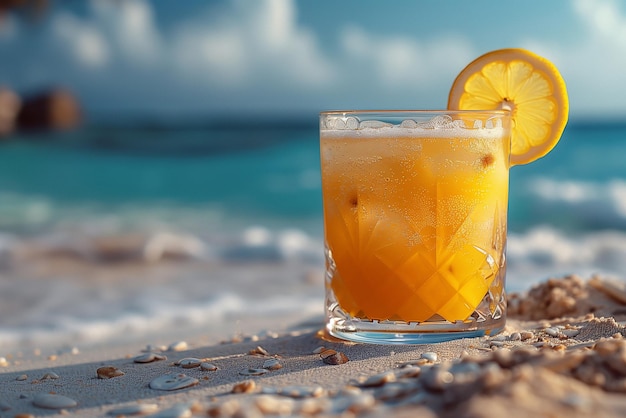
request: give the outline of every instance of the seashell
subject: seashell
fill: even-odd
[[[326,347],[322,346],[317,347],[315,350],[313,350],[312,354],[322,354],[320,353],[326,350]]]
[[[368,378],[362,383],[359,385],[362,387],[378,387],[383,385],[389,382],[392,382],[396,380],[396,375],[392,372],[388,371],[374,375],[373,375]]]
[[[420,358],[425,359],[429,361],[434,363],[435,362],[438,360],[438,355],[434,352],[425,352],[421,354]]]
[[[329,349],[320,353],[320,356],[325,364],[334,365],[346,364],[349,360],[347,356],[344,353]]]
[[[272,371],[280,369],[283,367],[281,363],[276,359],[275,358],[271,358],[271,359],[266,360],[263,365],[263,368]]]
[[[524,341],[531,339],[535,337],[534,333],[530,331],[521,331],[520,334],[521,340]]]
[[[293,398],[299,398],[320,397],[325,393],[324,389],[320,386],[306,387],[308,386],[288,386],[278,389],[276,393],[283,396],[287,396]]]
[[[256,383],[252,380],[247,380],[242,382],[236,383],[233,387],[231,391],[233,393],[251,393],[255,391],[256,389]]]
[[[292,399],[279,398],[275,396],[269,395],[262,395],[255,399],[255,405],[262,413],[266,415],[277,416],[292,416],[294,403]]]
[[[35,395],[32,402],[34,406],[49,409],[62,409],[71,408],[77,406],[77,402],[73,399],[62,395],[45,393],[40,393]]]
[[[418,366],[409,365],[404,367],[403,367],[395,371],[395,375],[397,379],[412,378],[418,377],[421,373],[421,368]]]
[[[211,363],[206,362],[202,362],[200,365],[200,369],[202,370],[209,371],[214,371],[218,370],[218,367],[215,365]]]
[[[186,369],[199,367],[202,362],[202,360],[197,358],[184,358],[174,363],[177,365],[181,367]]]
[[[109,379],[115,377],[124,376],[122,375],[126,374],[117,368],[112,366],[105,366],[97,369],[97,377],[101,379]]]
[[[24,381],[28,379],[28,376],[25,374],[23,374],[16,377],[17,382],[18,381]]]
[[[519,332],[514,332],[509,336],[509,340],[512,341],[520,341],[522,340],[521,333]]]
[[[167,356],[151,352],[150,352],[143,354],[136,357],[132,360],[136,363],[147,363],[164,360],[167,360]]]
[[[49,380],[47,379],[55,380],[60,378],[61,377],[57,374],[53,372],[47,372],[49,373],[45,373],[40,379],[41,380]]]
[[[118,417],[120,416],[137,415],[143,415],[153,413],[159,409],[157,404],[142,404],[137,404],[119,407],[111,410],[107,412],[107,415],[110,415]]]
[[[268,356],[269,354],[269,352],[262,347],[260,346],[258,346],[254,349],[250,350],[248,354],[253,355],[257,355]]]
[[[193,415],[191,410],[188,404],[179,403],[171,407],[158,412],[149,416],[152,418],[189,418]]]
[[[189,347],[186,341],[179,341],[173,343],[168,346],[167,351],[175,351],[175,352],[188,350]]]
[[[150,382],[149,387],[156,390],[160,390],[169,391],[181,389],[192,386],[196,385],[199,383],[198,379],[193,378],[185,375],[186,374],[167,374],[158,377],[154,379]]]
[[[239,372],[240,375],[249,376],[259,376],[269,372],[269,370],[263,368],[257,369],[259,368],[249,368],[243,370]]]
[[[544,329],[544,332],[550,336],[554,337],[558,337],[560,335],[560,331],[558,328],[554,327],[549,327]]]

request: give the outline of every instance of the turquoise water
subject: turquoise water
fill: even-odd
[[[320,323],[323,306],[323,236],[317,124],[287,126],[205,127],[174,126],[164,127],[88,127],[68,134],[19,136],[0,143],[0,348],[47,344],[66,344],[70,340],[93,344],[123,335],[137,337],[169,327],[185,332],[225,336],[242,325],[271,327],[313,315]],[[532,164],[511,168],[506,288],[510,291],[524,290],[546,278],[575,273],[585,277],[598,273],[623,279],[626,275],[626,140],[626,124],[569,124],[558,147],[546,157]],[[109,259],[97,242],[98,237],[110,237],[128,257],[127,237],[137,233],[145,239],[125,263]],[[183,250],[188,258],[173,265],[146,257],[147,248],[171,248]],[[57,264],[58,255],[74,260],[75,264]]]
[[[243,226],[250,224],[301,228],[311,234],[320,235],[321,219],[318,136],[316,124],[299,126],[277,127],[268,126],[176,128],[93,127],[63,135],[30,134],[0,144],[0,208],[0,227],[10,230],[50,227],[70,216],[123,216],[144,212],[144,217],[196,227]],[[619,193],[621,182],[626,180],[626,167],[622,156],[626,155],[626,124],[591,125],[572,122],[567,128],[560,143],[551,154],[532,164],[512,168],[511,179],[509,229],[513,232],[521,232],[540,224],[548,224],[568,232],[604,229],[622,229],[626,225],[625,200]]]

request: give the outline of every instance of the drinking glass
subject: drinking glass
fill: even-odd
[[[502,330],[506,319],[506,297],[505,292],[507,208],[511,125],[510,113],[506,110],[478,111],[330,111],[320,113],[320,141],[326,269],[325,276],[325,299],[326,329],[331,336],[352,341],[374,343],[430,343],[465,337],[492,335]]]

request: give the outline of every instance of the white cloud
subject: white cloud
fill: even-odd
[[[52,37],[59,42],[59,46],[69,48],[69,52],[73,55],[78,62],[89,67],[100,67],[106,64],[109,58],[109,49],[107,44],[100,32],[87,23],[82,22],[70,14],[64,13],[59,13],[53,17],[51,24]]]

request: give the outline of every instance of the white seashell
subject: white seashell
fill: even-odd
[[[200,369],[207,371],[214,371],[218,370],[218,367],[215,365],[211,363],[206,362],[202,362],[200,365]]]
[[[157,354],[152,352],[148,352],[148,353],[143,354],[136,357],[132,360],[136,363],[148,363],[156,361],[167,360],[167,358],[165,355]]]
[[[269,354],[269,352],[267,350],[260,346],[258,346],[254,349],[250,350],[248,354],[253,355],[257,355],[268,356]]]
[[[422,353],[420,357],[423,359],[425,359],[432,362],[436,362],[438,360],[438,356],[437,353],[433,352],[424,352],[426,353]]]
[[[151,389],[169,391],[181,389],[199,384],[199,380],[195,378],[187,376],[181,373],[182,374],[168,374],[160,376],[152,380],[149,385]]]
[[[57,374],[53,372],[47,372],[49,373],[45,373],[40,379],[41,380],[49,380],[47,379],[55,380],[60,378],[61,377]]]
[[[16,377],[17,382],[18,381],[24,381],[28,379],[28,376],[25,374],[23,374]]]
[[[553,327],[549,327],[544,329],[544,332],[550,336],[555,337],[559,336],[560,332],[561,331],[557,328]]]
[[[179,341],[179,342],[175,342],[169,345],[167,349],[167,351],[183,351],[188,349],[189,347],[186,341]]]
[[[139,415],[143,415],[156,412],[158,409],[158,404],[134,404],[113,409],[107,412],[108,415],[116,416]]]
[[[275,358],[271,358],[271,359],[266,360],[263,365],[264,370],[265,369],[272,370],[272,371],[280,369],[283,367],[281,363],[276,359]]]
[[[202,360],[197,358],[184,358],[174,363],[177,365],[183,368],[194,368],[199,367],[202,362]]]
[[[269,370],[261,368],[262,369],[254,368],[249,368],[243,370],[239,372],[240,375],[249,376],[257,376],[262,375],[268,373]]]
[[[71,408],[77,406],[77,402],[75,400],[68,397],[56,394],[40,393],[35,395],[32,402],[34,406],[50,409],[60,409]]]

